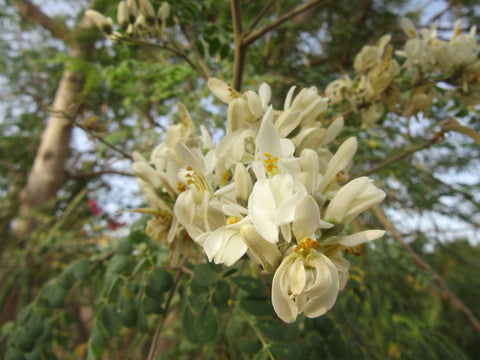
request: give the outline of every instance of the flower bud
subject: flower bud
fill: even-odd
[[[246,205],[253,188],[251,177],[247,170],[241,163],[237,163],[234,176],[233,178],[235,186],[235,195],[236,199],[239,204]]]
[[[155,21],[155,12],[149,0],[139,0],[140,9],[146,20],[149,25],[154,25]]]
[[[120,26],[123,30],[127,30],[129,22],[127,4],[123,1],[121,1],[118,6],[117,12],[117,16],[118,22]]]
[[[112,20],[108,18],[108,19],[102,14],[97,11],[88,9],[90,10],[86,10],[85,15],[93,21],[98,28],[104,32],[109,35],[112,33],[113,29],[113,25]]]
[[[157,13],[157,19],[163,24],[164,24],[170,13],[170,8],[168,3],[167,2],[163,2]]]
[[[137,5],[136,0],[127,0],[127,4],[128,16],[130,24],[134,24],[138,15],[138,9]]]

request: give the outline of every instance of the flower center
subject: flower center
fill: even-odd
[[[193,186],[196,191],[193,192],[194,199],[197,203],[201,202],[206,191],[207,192],[212,193],[212,192],[208,183],[204,176],[200,174],[193,170],[191,166],[187,166],[186,170],[188,171],[185,176],[187,185]]]
[[[278,160],[280,158],[276,157],[274,159],[272,154],[268,152],[264,152],[263,154],[267,159],[264,160],[265,165],[267,172],[271,172],[278,167],[275,164]]]
[[[177,185],[177,190],[180,192],[184,192],[187,188],[185,184],[181,182],[178,182]]]
[[[227,225],[231,225],[236,223],[240,221],[242,219],[236,216],[230,216],[227,220]]]
[[[294,250],[295,252],[299,253],[308,252],[308,254],[310,253],[312,249],[318,249],[319,245],[320,245],[318,241],[313,240],[309,237],[308,237],[298,245]]]

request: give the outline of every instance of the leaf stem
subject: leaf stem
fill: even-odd
[[[181,277],[184,273],[182,269],[187,264],[187,258],[184,258],[178,268],[179,268],[175,278],[171,289],[167,299],[164,312],[159,322],[154,334],[150,348],[147,360],[154,360],[156,353],[158,344],[163,326],[165,322],[168,311],[174,294]]]

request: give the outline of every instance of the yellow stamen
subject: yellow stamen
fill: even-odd
[[[230,178],[231,177],[231,173],[227,170],[223,173],[223,182],[226,183],[227,183],[227,182]]]
[[[177,189],[179,192],[183,192],[186,191],[187,188],[185,184],[181,182],[178,182],[177,185]]]
[[[240,221],[242,219],[236,216],[230,216],[227,220],[227,225],[231,225],[236,223]]]
[[[302,252],[311,249],[318,249],[319,245],[320,245],[318,241],[312,240],[312,239],[308,237],[297,246],[294,250],[296,252]]]
[[[264,152],[263,155],[268,158],[264,160],[265,165],[267,172],[272,172],[274,168],[275,170],[277,167],[275,164],[278,160],[280,158],[276,157],[274,159],[272,154],[268,152]]]

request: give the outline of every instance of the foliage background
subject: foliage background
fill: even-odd
[[[100,0],[94,3],[37,1],[33,3],[52,19],[65,25],[84,42],[95,47],[80,58],[71,56],[71,43],[58,38],[20,11],[23,1],[0,1],[1,132],[0,153],[0,324],[0,356],[10,359],[65,358],[146,358],[159,323],[163,329],[157,345],[162,359],[219,358],[252,358],[409,359],[478,359],[479,333],[470,319],[480,317],[479,242],[479,146],[460,134],[448,134],[443,142],[414,151],[429,141],[443,120],[451,115],[479,132],[478,107],[466,106],[458,99],[435,102],[429,115],[410,119],[387,113],[374,128],[363,130],[354,114],[347,116],[343,139],[355,133],[360,144],[352,174],[359,174],[405,151],[409,155],[374,172],[375,183],[389,194],[383,209],[398,232],[392,231],[383,239],[362,249],[362,256],[351,259],[353,266],[349,283],[331,312],[315,320],[300,319],[288,327],[275,318],[265,286],[271,279],[243,262],[231,269],[205,264],[193,268],[187,261],[176,267],[167,266],[168,251],[144,235],[145,219],[115,212],[135,208],[143,204],[129,170],[129,155],[135,150],[147,154],[162,140],[167,126],[176,120],[174,106],[179,100],[188,106],[197,125],[205,124],[217,139],[222,135],[226,110],[212,98],[204,81],[179,55],[135,45],[112,44],[95,28],[77,29],[85,9],[92,7],[116,19],[116,1]],[[456,19],[463,18],[465,29],[478,23],[480,13],[474,1],[436,2],[433,9],[405,1],[325,1],[262,36],[250,45],[245,60],[243,87],[256,88],[263,81],[270,82],[277,107],[291,85],[324,87],[345,72],[350,72],[356,52],[388,32],[396,45],[406,40],[398,25],[399,16],[408,15],[415,23],[429,26],[436,17],[446,39]],[[80,107],[73,118],[73,142],[65,167],[65,180],[57,195],[35,211],[36,229],[20,236],[14,232],[23,189],[36,154],[60,78],[67,67],[85,74]],[[204,71],[205,75],[232,80],[234,42],[230,1],[180,1],[172,2],[166,33]],[[295,0],[275,1],[255,28],[260,29],[300,4]],[[258,15],[267,2],[241,2],[244,29]],[[385,228],[377,213],[369,213],[352,226]],[[453,303],[449,294],[454,294],[470,312],[470,318]]]

